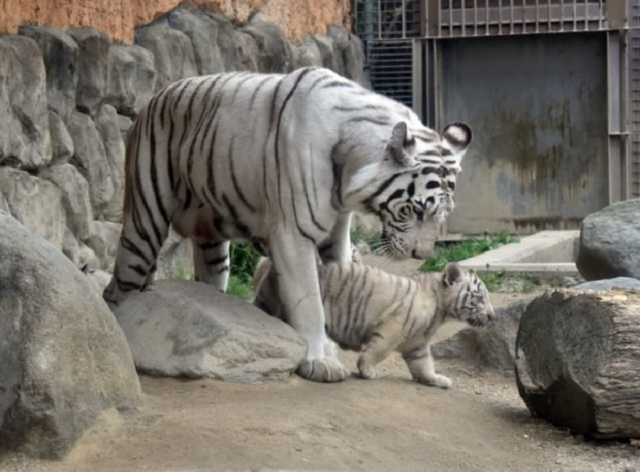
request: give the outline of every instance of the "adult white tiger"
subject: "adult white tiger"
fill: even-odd
[[[152,281],[157,256],[171,223],[178,232],[193,239],[196,279],[225,291],[229,273],[228,245],[230,239],[248,239],[270,256],[280,280],[280,296],[291,323],[309,344],[307,358],[297,370],[301,376],[318,381],[341,381],[348,372],[338,361],[324,330],[324,319],[316,268],[317,249],[323,260],[345,262],[350,258],[349,224],[352,210],[378,214],[392,254],[398,257],[422,257],[432,250],[439,223],[453,207],[453,184],[460,161],[472,137],[468,126],[456,123],[445,128],[442,136],[422,125],[413,111],[322,68],[303,68],[286,75],[239,72],[186,79],[170,85],[157,93],[140,113],[128,137],[123,228],[118,249],[114,276],[103,295],[112,308],[133,292],[141,290]]]

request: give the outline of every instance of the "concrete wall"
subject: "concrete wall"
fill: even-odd
[[[48,26],[61,29],[83,26],[96,28],[108,34],[111,39],[129,44],[133,42],[133,31],[135,26],[146,24],[182,3],[192,3],[211,11],[220,13],[236,22],[245,23],[253,11],[260,10],[266,19],[279,25],[289,41],[298,42],[307,36],[317,33],[325,33],[328,24],[348,26],[350,9],[350,0],[195,0],[191,2],[184,2],[177,0],[0,0],[0,33],[16,33],[19,26],[27,24],[32,25]]]
[[[544,229],[576,229],[583,217],[606,206],[608,201],[606,42],[605,34],[554,35],[463,39],[443,42],[444,122],[459,120],[469,123],[474,131],[474,141],[463,163],[456,190],[456,209],[448,221],[449,233],[475,233],[504,230],[528,233]]]

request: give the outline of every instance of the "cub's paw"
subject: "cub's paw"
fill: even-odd
[[[433,377],[425,378],[417,378],[416,380],[421,383],[425,385],[438,387],[440,388],[447,389],[452,386],[452,381],[447,377],[435,373]]]
[[[358,367],[360,372],[360,376],[364,379],[371,380],[378,378],[378,374],[376,369],[373,366],[369,365],[359,365]]]
[[[336,382],[344,380],[349,375],[349,371],[335,358],[324,358],[322,359],[308,359],[303,361],[298,367],[296,373],[303,378],[313,381],[320,382]]]

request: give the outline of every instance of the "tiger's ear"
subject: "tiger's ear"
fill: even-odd
[[[450,287],[462,279],[462,270],[460,266],[456,263],[450,263],[446,265],[443,273],[443,277],[442,281],[445,286]]]
[[[452,123],[446,126],[441,136],[448,144],[451,151],[455,154],[466,151],[472,140],[473,135],[469,126],[463,123]]]
[[[415,138],[412,137],[408,130],[406,122],[398,122],[393,128],[391,137],[387,145],[387,153],[399,164],[405,166],[411,166],[414,162],[413,158],[407,153],[406,148],[409,146],[413,145]]]

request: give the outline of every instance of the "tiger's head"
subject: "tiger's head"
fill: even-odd
[[[467,125],[459,123],[449,124],[441,134],[420,125],[410,129],[404,121],[395,125],[389,138],[384,145],[382,160],[374,171],[378,174],[364,203],[367,211],[378,215],[382,224],[382,253],[402,260],[409,257],[423,259],[432,254],[442,223],[454,208],[453,198],[457,174],[460,170],[460,163],[472,139],[472,132]]]
[[[443,290],[443,304],[446,308],[447,315],[457,320],[465,322],[472,326],[484,326],[495,318],[494,310],[491,304],[486,286],[473,270],[463,271],[457,263],[449,263],[445,268],[440,282]]]

